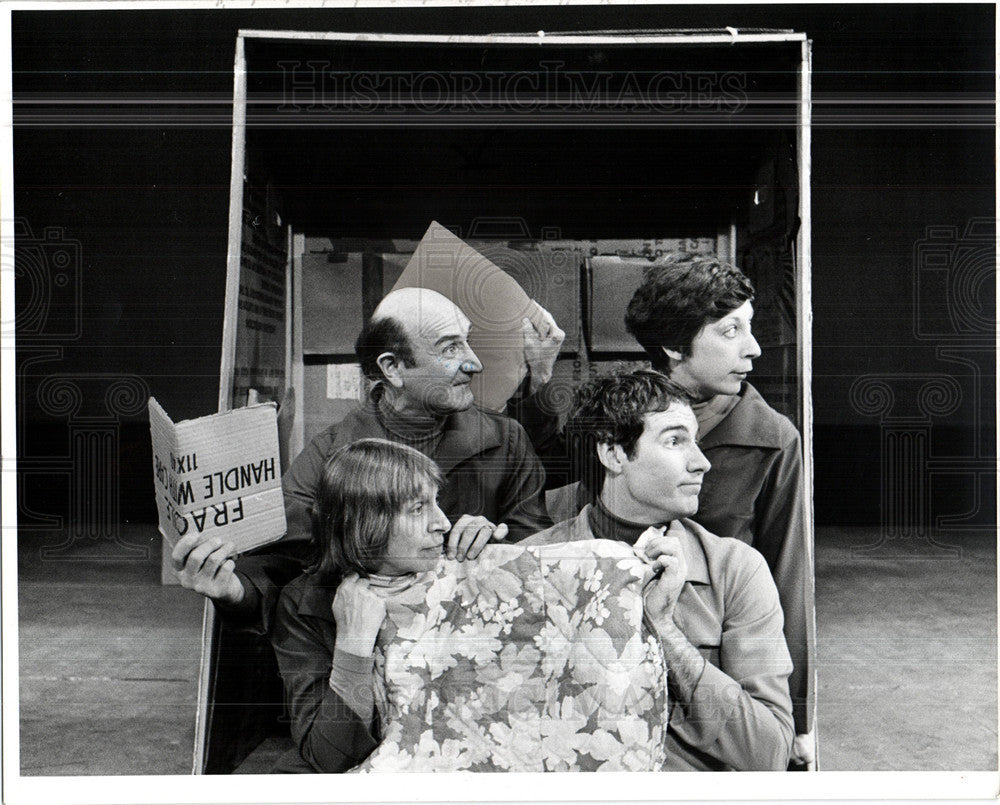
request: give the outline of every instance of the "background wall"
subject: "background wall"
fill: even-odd
[[[946,530],[995,522],[995,328],[994,7],[950,5],[451,9],[12,12],[15,215],[18,223],[19,468],[22,472],[21,528],[43,531],[82,511],[72,442],[83,432],[105,432],[107,488],[94,518],[111,521],[155,521],[144,395],[152,393],[176,419],[208,413],[216,408],[227,234],[233,51],[238,28],[450,33],[699,27],[784,28],[805,31],[814,41],[813,224],[814,396],[817,523],[877,525],[891,520],[893,477],[884,459],[903,438],[916,443],[916,458],[897,468],[928,497],[921,518]]]

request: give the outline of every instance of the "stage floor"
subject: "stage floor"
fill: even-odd
[[[996,536],[986,531],[948,539],[959,551],[948,555],[927,542],[897,542],[881,546],[875,529],[820,528],[817,532],[818,718],[821,770],[997,770],[997,641]],[[43,558],[40,550],[58,539],[21,536],[19,556],[20,769],[23,776],[189,774],[191,769],[202,610],[201,597],[177,587],[160,586],[160,541],[153,526],[125,526],[121,539],[147,550],[129,561],[97,543],[72,548],[66,557]],[[275,753],[265,745],[240,770],[249,773],[266,772]],[[99,549],[109,558],[94,558]]]

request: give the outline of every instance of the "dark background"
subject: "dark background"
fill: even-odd
[[[83,468],[71,467],[73,424],[102,423],[116,433],[117,454],[108,459],[121,478],[117,515],[124,521],[155,521],[148,428],[143,411],[109,416],[104,401],[115,376],[138,375],[176,420],[216,410],[223,315],[230,173],[232,70],[236,33],[239,28],[433,33],[437,34],[671,28],[769,27],[805,31],[813,41],[812,247],[813,377],[816,522],[821,525],[878,525],[885,521],[883,437],[894,428],[922,427],[930,439],[926,453],[940,469],[928,479],[927,518],[958,517],[965,526],[989,527],[995,517],[995,472],[971,472],[995,462],[994,255],[995,248],[994,7],[975,5],[582,7],[578,8],[12,12],[15,206],[19,249],[50,270],[59,249],[74,255],[62,280],[45,287],[47,319],[27,311],[40,275],[18,262],[18,379],[20,528],[43,530],[72,513],[71,486]],[[919,399],[919,383],[941,375],[952,378],[960,393],[946,414],[928,416]],[[895,396],[895,406],[883,416],[851,397],[851,385],[866,374],[880,377]],[[954,303],[933,295],[916,305],[915,288],[955,276],[966,317],[947,317]],[[73,381],[84,396],[72,419],[50,383],[57,374]],[[927,247],[939,244],[952,260],[928,274]],[[941,348],[952,347],[968,360],[948,360]]]

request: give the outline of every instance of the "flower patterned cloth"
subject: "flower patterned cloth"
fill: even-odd
[[[493,545],[472,562],[442,561],[435,571],[419,575],[413,585],[386,598],[388,617],[376,651],[376,675],[385,681],[380,711],[383,742],[356,771],[658,771],[663,761],[667,717],[666,672],[659,643],[644,623],[642,589],[651,571],[634,549],[618,541],[590,540],[541,546]]]

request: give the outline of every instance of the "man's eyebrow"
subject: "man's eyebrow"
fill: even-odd
[[[662,428],[656,436],[661,436],[669,432],[676,431],[682,431],[686,433],[690,431],[687,425],[681,424],[676,424],[672,425],[667,425]]]
[[[434,343],[435,346],[437,346],[450,341],[461,340],[464,336],[460,334],[456,334],[447,334],[443,335],[437,339]]]

